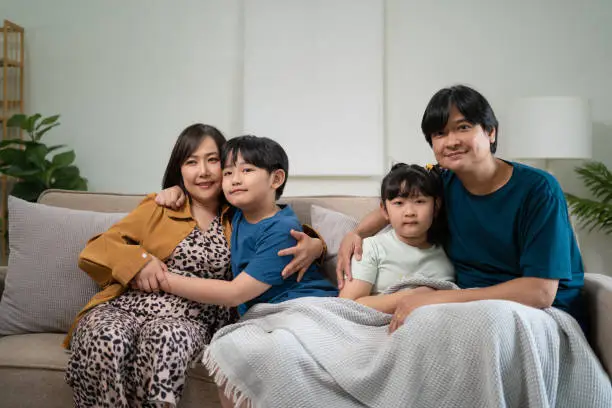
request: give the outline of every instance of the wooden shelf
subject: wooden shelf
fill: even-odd
[[[0,67],[4,67],[5,65],[8,67],[20,68],[23,66],[22,65],[19,61],[10,59],[4,59],[0,58]]]
[[[23,113],[24,79],[24,28],[4,19],[4,23],[0,30],[3,45],[0,49],[0,128],[2,132],[2,138],[7,138],[9,133],[7,123],[14,114]],[[0,178],[0,220],[1,224],[0,229],[0,264],[7,264],[8,249],[6,237],[7,203],[7,177],[3,175]],[[16,100],[17,95],[22,99]],[[11,92],[18,88],[16,93]],[[18,133],[22,138],[22,132]]]

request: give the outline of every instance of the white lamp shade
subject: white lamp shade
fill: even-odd
[[[589,102],[583,99],[572,97],[535,97],[516,100],[512,105],[501,133],[500,146],[503,153],[508,159],[587,159],[592,157],[592,123]]]

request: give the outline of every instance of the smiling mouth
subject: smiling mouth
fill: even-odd
[[[245,189],[239,189],[237,190],[231,190],[230,193],[232,195],[237,194],[248,191]]]
[[[445,155],[447,158],[451,158],[463,155],[464,154],[466,153],[464,152],[455,152]]]
[[[205,182],[201,183],[198,183],[195,185],[201,188],[209,188],[211,187],[216,183],[212,182]]]

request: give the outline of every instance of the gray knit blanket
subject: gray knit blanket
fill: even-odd
[[[609,379],[589,346],[576,321],[567,314],[554,308],[539,310],[513,302],[490,300],[466,303],[423,306],[411,313],[401,328],[389,336],[388,327],[391,316],[348,300],[335,298],[302,298],[274,305],[262,304],[252,307],[239,323],[220,329],[205,352],[203,361],[216,382],[235,403],[255,407],[283,408],[288,407],[382,407],[448,408],[535,407],[612,407],[612,388]],[[420,280],[409,280],[391,289],[400,290],[424,285],[447,290],[455,286],[451,283]]]

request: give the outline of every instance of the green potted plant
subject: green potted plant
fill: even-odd
[[[585,184],[592,194],[593,198],[583,198],[570,194],[566,194],[569,206],[572,213],[577,219],[580,225],[590,231],[596,230],[608,234],[612,233],[612,174],[602,162],[590,162],[574,169],[579,177]]]
[[[51,188],[74,190],[87,190],[87,180],[81,176],[78,168],[73,163],[75,159],[75,154],[73,150],[60,151],[66,146],[62,145],[48,146],[40,140],[49,131],[58,125],[59,114],[43,118],[41,114],[35,114],[31,116],[18,114],[11,117],[8,121],[6,126],[23,129],[28,135],[28,140],[9,139],[0,141],[0,173],[12,178],[13,183],[11,195],[28,201],[35,202],[44,190]]]

